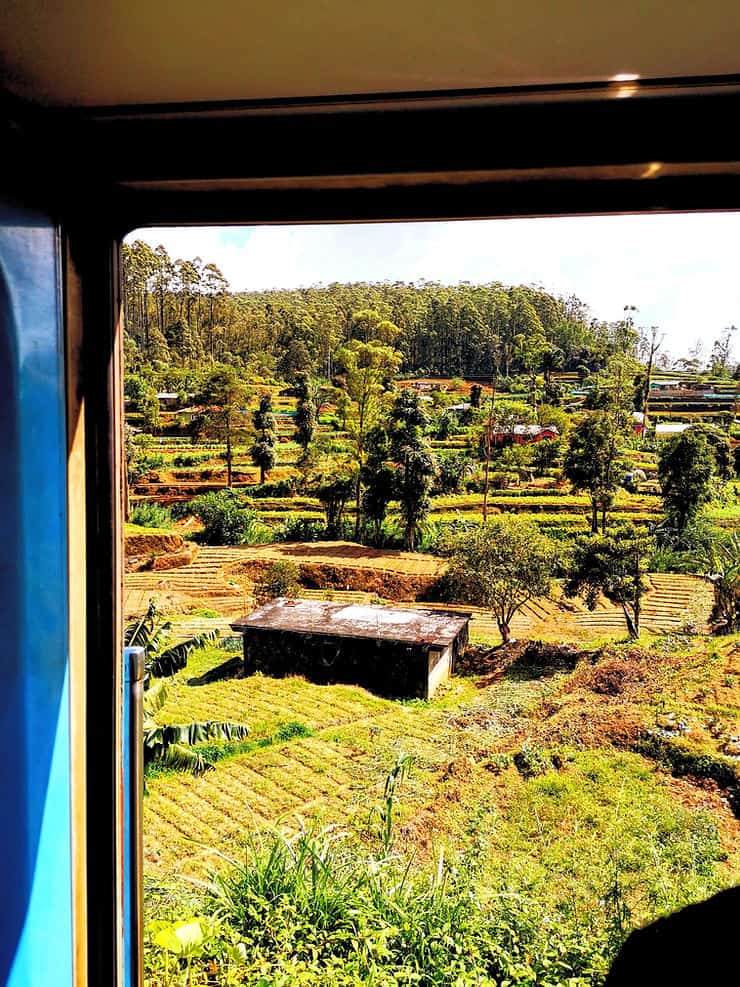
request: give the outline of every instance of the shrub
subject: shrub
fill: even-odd
[[[143,527],[158,528],[166,528],[171,526],[173,518],[169,509],[155,502],[147,501],[143,501],[131,508],[129,515],[129,523]]]
[[[293,597],[297,595],[299,588],[299,569],[294,562],[288,560],[273,562],[268,566],[255,588],[256,597],[260,600],[268,600],[280,597]]]
[[[210,455],[202,455],[186,453],[187,454],[178,454],[173,457],[172,463],[174,467],[191,467],[207,461],[210,457]]]
[[[137,455],[129,464],[127,469],[129,482],[136,483],[148,474],[164,466],[164,457],[160,454],[154,454],[150,455]]]
[[[240,498],[232,490],[223,490],[198,497],[190,502],[190,510],[204,525],[202,540],[208,545],[232,545],[265,543],[272,539],[271,529],[258,521],[255,512],[243,506]]]
[[[300,517],[298,518],[289,518],[279,527],[275,531],[275,540],[282,542],[312,542],[323,540],[326,536],[326,528],[322,522]]]
[[[169,509],[173,521],[183,520],[193,513],[190,500],[188,500],[175,502]]]
[[[256,499],[263,498],[274,498],[291,497],[295,495],[299,484],[299,478],[295,476],[291,476],[285,479],[250,486],[249,491],[249,496]]]

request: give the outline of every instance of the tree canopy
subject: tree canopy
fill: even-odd
[[[504,643],[511,639],[511,619],[531,598],[549,595],[555,558],[555,547],[533,522],[520,516],[497,516],[487,522],[450,539],[447,546],[449,557],[448,579],[453,598],[489,609],[495,618]]]
[[[662,490],[665,510],[668,520],[676,529],[680,537],[699,510],[711,498],[711,484],[716,468],[716,457],[704,433],[692,428],[672,438],[660,452],[658,463],[658,474]]]

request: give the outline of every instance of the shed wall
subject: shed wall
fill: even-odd
[[[273,676],[301,675],[320,684],[338,683],[357,684],[381,695],[392,697],[426,697],[428,692],[429,662],[427,646],[411,645],[383,640],[346,638],[249,628],[243,634],[245,672],[250,674],[258,671]]]

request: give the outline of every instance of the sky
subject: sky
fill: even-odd
[[[657,325],[665,337],[665,348],[675,357],[685,355],[698,338],[703,340],[705,357],[723,327],[740,324],[740,213],[626,215],[622,216],[296,226],[167,228],[134,231],[126,240],[142,239],[154,246],[162,243],[174,259],[200,258],[218,265],[234,290],[305,287],[323,283],[361,281],[438,281],[444,283],[500,281],[506,284],[536,284],[557,295],[577,294],[596,318],[613,321],[623,317],[625,305],[636,306],[635,324],[647,327]]]

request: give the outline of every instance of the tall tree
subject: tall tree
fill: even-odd
[[[295,385],[298,400],[297,401],[295,422],[296,428],[296,440],[303,450],[304,456],[312,440],[316,429],[317,421],[317,393],[318,389],[314,381],[305,373],[300,373],[297,377]]]
[[[484,435],[484,482],[482,512],[483,523],[487,522],[488,512],[488,501],[490,478],[490,468],[493,449],[493,431],[496,420],[496,400],[501,349],[500,340],[493,327],[489,327],[486,339],[490,355],[491,367],[491,390],[486,427]]]
[[[383,317],[376,311],[372,309],[365,309],[354,313],[352,318],[353,324],[352,332],[354,337],[367,343],[374,342],[389,345],[394,344],[400,332],[399,327],[392,321]]]
[[[228,281],[217,266],[212,263],[206,263],[203,269],[202,278],[202,288],[208,300],[207,341],[207,352],[212,361],[215,357],[215,350],[217,335],[217,326],[219,315],[219,310],[228,289]]]
[[[645,362],[644,390],[641,410],[643,417],[643,424],[647,427],[647,417],[653,370],[656,357],[664,341],[664,334],[659,334],[658,327],[652,326],[649,331],[643,331],[641,335],[641,344],[642,354]]]
[[[670,440],[660,451],[658,462],[658,475],[662,490],[665,512],[669,522],[674,526],[681,539],[689,522],[696,516],[699,510],[711,497],[711,485],[715,472],[715,457],[705,435],[693,429],[688,429]]]
[[[391,410],[390,443],[391,456],[396,463],[398,471],[397,486],[400,513],[404,524],[404,546],[411,551],[415,548],[418,530],[432,505],[429,497],[435,473],[435,462],[425,435],[428,420],[418,394],[410,389],[404,389],[397,397]]]
[[[515,353],[521,367],[527,375],[530,387],[530,401],[536,413],[537,405],[537,379],[538,373],[542,367],[547,354],[554,349],[548,342],[543,332],[535,330],[520,334],[515,337]]]
[[[365,343],[353,340],[337,354],[337,361],[342,371],[341,381],[350,404],[347,424],[354,444],[354,457],[357,464],[355,498],[356,504],[355,537],[359,539],[361,527],[362,470],[365,463],[367,434],[377,422],[381,413],[383,398],[388,392],[393,375],[397,372],[402,358],[400,353],[388,346],[373,342]]]
[[[572,430],[563,465],[563,472],[575,490],[587,492],[591,500],[591,533],[597,533],[599,529],[599,511],[601,511],[602,531],[606,528],[607,514],[617,487],[617,478],[623,467],[621,457],[623,435],[617,424],[607,411],[599,411],[589,415]]]
[[[737,330],[736,326],[732,325],[722,330],[719,337],[714,342],[710,358],[710,371],[713,376],[720,377],[729,377],[731,374],[731,364],[734,334]]]
[[[383,425],[377,425],[368,433],[366,445],[367,455],[364,471],[363,481],[365,488],[362,504],[364,518],[373,525],[373,539],[376,544],[380,544],[383,524],[386,517],[390,502],[397,496],[396,471],[389,461],[391,454],[389,436]]]
[[[225,452],[227,471],[227,487],[232,487],[233,471],[233,451],[234,443],[247,434],[248,422],[246,407],[249,393],[246,385],[233,367],[219,366],[210,373],[196,399],[205,409],[193,419],[191,426],[191,434],[195,440],[202,435],[215,437],[225,442]]]
[[[276,429],[271,396],[269,392],[261,396],[257,409],[253,412],[252,419],[257,437],[251,448],[250,453],[252,460],[260,469],[260,483],[264,485],[266,476],[275,464],[276,456],[274,447],[276,442]]]

